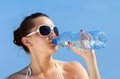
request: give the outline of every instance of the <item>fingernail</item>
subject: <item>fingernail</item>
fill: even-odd
[[[83,32],[82,28],[80,31],[81,32]]]
[[[68,45],[70,45],[70,42],[68,40]]]

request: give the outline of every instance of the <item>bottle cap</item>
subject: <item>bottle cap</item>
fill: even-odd
[[[59,38],[54,38],[52,42],[54,43],[52,44],[58,44],[59,40]]]

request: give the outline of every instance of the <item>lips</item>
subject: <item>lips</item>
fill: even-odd
[[[49,45],[50,44],[53,44],[53,40],[48,40]]]

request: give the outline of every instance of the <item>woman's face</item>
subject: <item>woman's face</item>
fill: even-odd
[[[30,36],[30,38],[29,38],[32,45],[30,46],[32,46],[32,50],[37,50],[35,51],[44,52],[42,53],[46,52],[47,54],[47,52],[51,54],[52,53],[56,52],[57,50],[57,45],[53,44],[52,42],[53,38],[57,37],[53,31],[49,34],[51,35],[45,36],[44,37],[38,33],[36,33]],[[36,27],[32,29],[31,32],[36,30],[36,28],[37,30],[39,26],[42,27],[39,25],[43,25],[44,24],[50,26],[50,27],[54,27],[54,23],[47,17],[43,16],[44,17],[39,17],[34,20],[35,26]]]

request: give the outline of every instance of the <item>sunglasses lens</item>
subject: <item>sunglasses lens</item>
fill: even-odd
[[[51,30],[49,26],[43,26],[39,28],[39,31],[41,35],[46,36],[50,34]]]
[[[54,33],[57,35],[55,36],[59,36],[59,32],[57,27],[54,27]]]
[[[39,29],[39,31],[42,36],[46,36],[50,34],[51,30],[50,26],[41,26]],[[57,27],[55,27],[53,29],[55,34],[57,35],[55,36],[59,36],[59,32]]]

